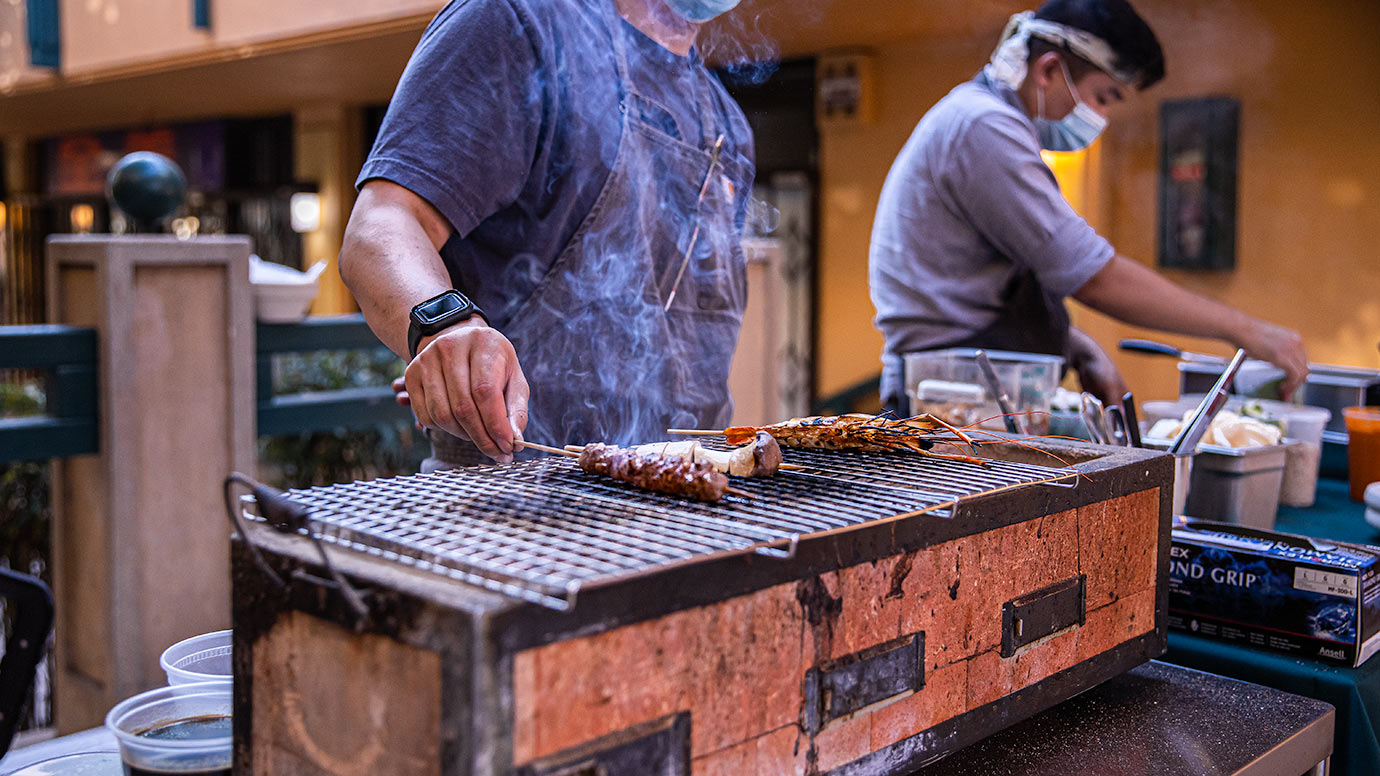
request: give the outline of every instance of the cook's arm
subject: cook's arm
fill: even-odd
[[[1308,374],[1307,358],[1299,334],[1295,331],[1254,318],[1234,308],[1182,288],[1154,271],[1127,257],[1116,255],[1073,295],[1079,302],[1127,323],[1174,333],[1224,340],[1246,350],[1251,356],[1272,362],[1286,371],[1286,377],[1280,388],[1287,399]]]
[[[340,258],[340,274],[360,304],[368,324],[382,342],[405,359],[410,308],[452,287],[438,250],[452,234],[449,222],[429,203],[406,188],[384,180],[372,180],[361,189],[345,233]],[[477,316],[421,341],[417,355],[407,366],[404,377],[410,402],[420,424],[470,439],[487,455],[500,461],[508,461],[527,421],[528,387],[511,342]]]

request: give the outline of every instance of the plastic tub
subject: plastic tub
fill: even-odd
[[[160,657],[160,664],[165,672],[169,685],[211,681],[230,681],[233,672],[231,659],[232,651],[232,630],[223,630],[190,637],[167,648]]]
[[[134,696],[112,707],[106,718],[106,726],[116,737],[127,773],[144,772],[193,776],[229,776],[232,757],[232,735],[230,721],[232,710],[232,682],[207,682],[167,686]]]
[[[911,414],[931,413],[957,426],[966,426],[983,421],[981,428],[1005,430],[997,400],[988,389],[975,358],[978,349],[966,348],[950,348],[906,354],[903,359],[906,391],[910,401]],[[1026,433],[1045,434],[1049,432],[1051,399],[1061,380],[1064,358],[1052,355],[986,350],[994,371],[1015,413],[1034,413],[1018,418]]]
[[[1370,483],[1380,481],[1380,407],[1347,407],[1343,411],[1349,437],[1348,446],[1348,465],[1351,500],[1363,501],[1366,488]]]

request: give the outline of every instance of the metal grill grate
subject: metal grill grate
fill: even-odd
[[[800,538],[848,530],[873,522],[925,514],[947,517],[964,500],[1037,484],[1073,487],[1079,474],[1070,470],[997,461],[983,467],[901,453],[828,452],[788,449],[785,460],[805,468],[759,479],[734,478],[733,486],[754,494],[751,499],[731,495],[712,505],[639,490],[580,470],[572,459],[558,458],[292,491],[291,497],[312,509],[311,524],[325,541],[563,610],[571,608],[580,588],[626,579],[715,556],[750,552],[790,558]]]

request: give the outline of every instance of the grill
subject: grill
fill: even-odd
[[[579,470],[573,459],[557,458],[293,491],[290,497],[310,509],[306,530],[333,548],[257,524],[232,549],[235,689],[235,769],[258,776],[389,773],[407,776],[619,776],[732,774],[891,776],[906,773],[1164,652],[1172,458],[1152,451],[1039,442],[1057,460],[1009,444],[981,448],[992,460],[984,466],[905,454],[783,450],[797,470],[732,483],[749,494],[706,504],[649,492]]]
[[[1037,485],[1074,487],[1077,471],[997,460],[983,466],[906,454],[788,450],[787,462],[804,467],[769,478],[735,479],[734,486],[752,494],[752,499],[731,495],[714,505],[652,493],[581,471],[571,458],[546,458],[514,465],[494,466],[294,491],[293,499],[312,508],[311,527],[323,540],[563,611],[571,609],[581,588],[626,580],[674,566],[724,555],[751,552],[771,557],[792,558],[801,539],[924,514],[949,518],[971,501],[1020,487]]]

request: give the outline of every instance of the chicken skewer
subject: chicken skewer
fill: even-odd
[[[579,467],[586,472],[606,476],[648,490],[673,495],[690,497],[703,501],[718,501],[727,493],[751,499],[752,494],[728,486],[728,477],[708,464],[673,456],[639,452],[633,449],[598,443],[588,445],[579,453],[520,440],[517,445],[550,453],[577,458]]]
[[[778,470],[802,468],[783,463],[779,443],[766,431],[759,431],[752,442],[727,451],[711,449],[694,440],[652,443],[640,445],[633,449],[642,452],[673,456],[708,463],[717,471],[735,476],[748,477],[774,476]],[[585,446],[567,445],[565,449],[578,452],[583,450]]]
[[[668,433],[687,435],[724,435],[729,444],[742,443],[761,431],[768,433],[783,446],[810,449],[875,451],[911,451],[925,456],[981,464],[988,462],[971,454],[952,454],[935,452],[931,449],[938,441],[966,445],[971,453],[974,441],[961,430],[931,415],[920,415],[908,418],[900,418],[855,413],[837,416],[811,416],[758,427],[748,426],[729,427],[723,430],[668,429]]]

